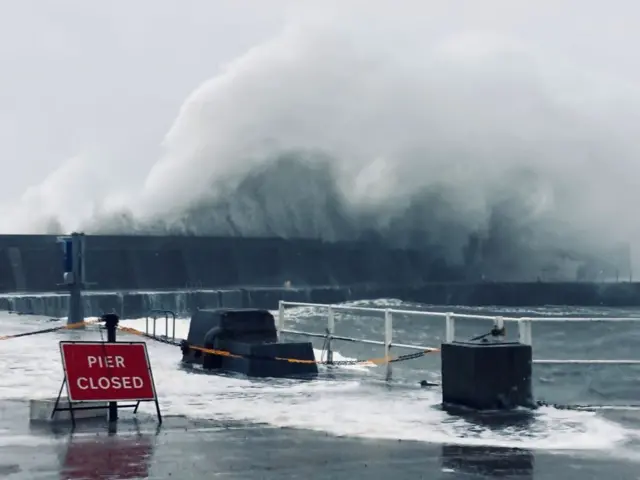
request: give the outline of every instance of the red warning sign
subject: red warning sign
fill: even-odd
[[[83,401],[147,401],[156,399],[155,388],[145,342],[137,342],[106,343],[98,342],[60,342],[63,366],[68,386],[68,392],[69,400],[74,402]]]

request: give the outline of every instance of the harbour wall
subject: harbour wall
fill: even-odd
[[[206,290],[191,290],[142,292],[138,291],[102,292],[95,291],[85,292],[83,296],[85,316],[98,316],[104,313],[117,313],[123,318],[138,318],[146,315],[153,310],[170,310],[181,316],[189,316],[197,309],[222,307],[231,308],[263,308],[276,310],[280,300],[310,303],[339,303],[351,301],[386,298],[393,298],[411,302],[443,306],[505,306],[510,307],[529,306],[560,305],[602,307],[640,307],[640,283],[616,283],[604,284],[582,283],[495,283],[477,284],[455,283],[432,283],[419,286],[375,286],[282,288],[253,288]],[[68,295],[57,293],[20,293],[0,295],[0,309],[23,314],[45,315],[52,317],[65,317],[68,311]]]
[[[409,250],[393,249],[371,242],[346,242],[328,243],[316,240],[268,238],[247,238],[131,236],[96,236],[86,235],[86,280],[91,283],[87,289],[100,290],[170,290],[190,288],[205,289],[210,288],[282,286],[287,282],[297,286],[380,284],[417,284],[432,280],[452,280],[455,273],[432,259],[428,253]],[[57,284],[61,283],[63,270],[63,254],[61,245],[56,242],[56,236],[40,235],[0,235],[0,292],[39,292],[55,290]]]
[[[198,308],[225,307],[250,307],[276,309],[279,300],[319,303],[329,303],[380,298],[395,298],[411,302],[442,305],[478,305],[533,306],[551,305],[640,307],[640,282],[591,283],[587,282],[461,282],[461,273],[447,267],[426,252],[392,249],[373,242],[326,243],[322,241],[252,238],[129,236],[87,236],[86,240],[86,280],[91,283],[84,294],[85,314],[91,316],[113,311],[129,318],[143,315],[151,309],[166,309],[185,315]],[[41,235],[0,235],[0,309],[55,317],[66,316],[68,297],[61,286],[63,269],[63,251],[55,236]]]

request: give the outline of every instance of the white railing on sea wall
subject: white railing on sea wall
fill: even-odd
[[[363,307],[329,304],[321,304],[281,301],[279,305],[279,313],[277,321],[278,335],[287,334],[321,338],[326,339],[327,362],[332,362],[333,353],[331,342],[336,340],[383,346],[386,363],[386,370],[387,378],[391,377],[391,364],[389,360],[392,347],[423,351],[435,348],[431,346],[393,343],[393,318],[394,314],[428,317],[445,318],[445,339],[447,343],[455,341],[455,319],[466,319],[491,321],[496,329],[502,329],[505,322],[517,322],[519,343],[532,345],[532,323],[561,322],[640,322],[640,317],[514,317],[456,313],[446,312],[435,312],[387,308]],[[336,312],[355,312],[384,314],[384,340],[380,341],[336,335],[335,330],[335,316]],[[318,333],[295,330],[285,328],[286,320],[286,307],[307,307],[323,309],[327,310],[327,324],[325,333]],[[593,359],[568,360],[558,359],[534,359],[533,364],[603,364],[626,365],[640,365],[640,360],[624,359],[601,360]]]
[[[280,301],[277,322],[278,335],[287,334],[325,339],[325,350],[327,354],[327,363],[331,363],[333,359],[332,341],[340,341],[383,346],[387,377],[391,377],[391,351],[393,347],[419,351],[433,350],[438,347],[393,342],[393,315],[405,315],[441,318],[445,319],[445,339],[447,343],[455,341],[455,319],[467,319],[489,321],[498,329],[502,329],[506,322],[516,322],[518,326],[518,337],[520,343],[532,345],[532,324],[554,322],[570,323],[589,322],[640,322],[640,317],[516,317],[425,311],[375,307],[360,307],[356,306]],[[335,333],[335,314],[343,312],[375,313],[384,315],[384,340],[374,340],[337,335]],[[327,313],[326,331],[322,333],[286,329],[286,307],[305,307],[325,309]],[[166,341],[176,342],[176,314],[168,310],[152,310],[147,317],[145,323],[145,334],[155,337],[163,337]],[[534,359],[533,364],[599,364],[622,365],[640,365],[640,360],[630,359]],[[164,335],[158,335],[156,326],[158,321],[164,322]]]

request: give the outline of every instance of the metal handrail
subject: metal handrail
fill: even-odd
[[[344,305],[283,301],[279,302],[278,333],[298,335],[312,337],[325,338],[328,359],[332,359],[331,341],[336,340],[384,346],[388,379],[391,375],[390,350],[393,347],[417,350],[426,350],[431,347],[409,344],[392,343],[393,315],[397,314],[444,318],[446,323],[446,343],[455,342],[455,319],[460,318],[492,321],[495,327],[500,331],[504,326],[504,322],[514,322],[518,323],[519,341],[524,344],[532,346],[532,323],[565,322],[640,322],[640,317],[535,317],[525,316],[519,317],[443,312],[435,312],[416,310],[374,307],[364,307]],[[380,341],[335,335],[335,312],[350,312],[348,311],[384,314],[385,324],[385,336],[384,341]],[[296,307],[328,308],[327,332],[323,334],[285,329],[285,311],[287,306]],[[626,359],[590,359],[534,359],[533,364],[599,364],[622,365],[640,365],[640,360]]]
[[[154,337],[157,337],[156,330],[157,319],[164,317],[165,321],[165,338],[169,340],[169,316],[173,317],[172,318],[172,333],[171,338],[175,343],[176,333],[176,313],[170,310],[154,309],[149,311],[146,317],[145,324],[145,333]],[[149,322],[150,316],[153,320],[153,329],[152,334],[149,330]],[[161,317],[157,317],[159,313]]]
[[[383,346],[386,344],[382,341],[363,339],[359,339],[351,337],[335,335],[332,335],[331,339],[350,342]],[[285,329],[281,333],[296,335],[320,338],[326,338],[327,334],[316,333]],[[392,343],[391,347],[401,348],[419,351],[431,350],[433,347],[406,344]]]
[[[357,311],[375,313],[386,312],[412,315],[431,316],[444,318],[448,315],[453,315],[458,318],[493,320],[497,318],[501,318],[505,321],[516,321],[526,320],[548,322],[563,322],[570,321],[591,322],[608,321],[625,322],[629,321],[634,322],[640,322],[640,316],[632,317],[536,317],[531,317],[523,316],[519,317],[488,315],[445,312],[435,312],[420,310],[399,309],[382,307],[363,307],[335,304],[321,304],[301,302],[281,301],[286,306],[324,308],[330,307],[335,311]]]

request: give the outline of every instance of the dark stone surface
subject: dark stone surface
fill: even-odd
[[[283,295],[283,290],[272,290],[290,282],[294,289],[286,290],[286,297],[319,303],[341,302],[346,300],[391,297],[428,304],[451,305],[493,305],[516,306],[565,305],[598,306],[640,306],[640,283],[534,282],[464,282],[462,272],[434,262],[427,252],[393,249],[374,242],[352,242],[328,243],[317,240],[292,240],[273,238],[246,238],[131,236],[98,236],[86,235],[87,281],[92,282],[88,289],[114,291],[219,290],[219,306],[232,307],[251,305],[270,309]],[[62,279],[62,249],[53,235],[0,235],[0,292],[48,292],[59,290]],[[140,304],[143,300],[130,298],[124,301],[128,305],[139,304],[135,311],[143,311],[149,306]],[[208,299],[200,303],[210,307],[214,300]],[[114,308],[114,299],[104,308]]]
[[[349,285],[363,283],[421,283],[434,275],[426,256],[366,242],[327,243],[315,240],[291,240],[275,238],[244,238],[132,236],[98,236],[86,235],[86,269],[87,281],[96,283],[89,288],[101,290],[122,290],[195,288],[199,289],[235,286],[281,286],[289,280],[294,285]],[[9,292],[20,290],[29,292],[50,291],[62,280],[62,247],[56,243],[56,237],[44,235],[0,235],[0,291]],[[21,288],[16,270],[24,273],[24,284]],[[18,251],[20,255],[10,254],[11,249]]]
[[[276,310],[280,300],[308,302],[314,288],[292,290],[283,288],[272,288],[270,289],[248,289],[226,290],[141,292],[85,292],[83,298],[85,316],[92,317],[116,311],[122,318],[139,318],[149,315],[154,310],[167,310],[182,316],[189,316],[198,310],[214,308],[258,308]],[[65,317],[68,312],[68,295],[61,294],[23,294],[0,297],[0,310],[7,310],[23,314],[30,314],[54,317]],[[346,299],[350,298],[348,289],[336,287],[321,289],[326,298],[327,292],[335,291],[334,296]]]
[[[506,410],[522,407],[531,408],[535,406],[532,387],[532,349],[530,345],[515,343],[454,342],[441,344],[442,391],[443,403],[446,407],[464,407],[479,410]]]
[[[138,414],[138,420],[132,420],[126,411],[114,429],[100,422],[80,423],[74,435],[68,426],[28,425],[28,401],[1,401],[0,406],[0,477],[45,480],[100,478],[147,478],[151,480],[181,479],[186,480],[209,478],[214,474],[228,479],[255,480],[313,479],[322,480],[454,479],[475,480],[506,478],[525,480],[600,480],[604,478],[637,479],[639,464],[592,452],[572,454],[483,446],[451,446],[407,441],[338,437],[322,432],[274,428],[258,425],[167,416],[160,428],[153,417]]]

